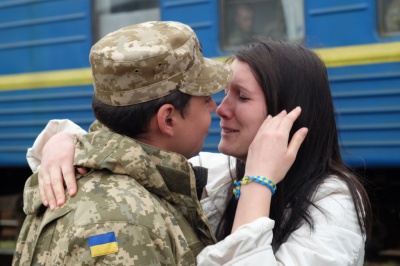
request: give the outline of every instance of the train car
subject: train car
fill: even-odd
[[[384,210],[380,210],[390,223],[399,224],[400,207],[396,204],[400,199],[388,195],[390,191],[399,188],[400,160],[400,0],[394,0],[221,0],[108,0],[96,1],[84,0],[0,0],[0,170],[8,186],[1,186],[0,195],[22,190],[23,183],[29,174],[25,155],[28,148],[50,119],[70,119],[86,129],[94,119],[91,109],[91,100],[93,93],[88,55],[92,44],[107,33],[123,26],[151,20],[174,20],[188,24],[195,30],[201,42],[205,56],[221,60],[229,55],[233,50],[249,40],[250,36],[259,35],[301,43],[317,52],[326,64],[335,105],[343,155],[347,163],[370,178],[374,184],[370,194]],[[389,234],[386,225],[376,228],[381,241],[370,246],[375,250],[400,248],[400,234],[398,226]],[[214,115],[211,129],[204,146],[203,151],[216,151],[220,136],[219,119]],[[219,94],[214,97],[218,104],[223,95]]]

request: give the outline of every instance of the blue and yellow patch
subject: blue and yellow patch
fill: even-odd
[[[88,244],[91,254],[92,258],[93,257],[101,256],[118,252],[118,242],[114,232],[110,232],[104,234],[96,235],[88,237]]]

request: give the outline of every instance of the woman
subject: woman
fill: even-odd
[[[295,162],[283,180],[274,180],[279,186],[273,198],[267,189],[264,194],[260,193],[258,184],[244,185],[238,202],[231,196],[217,232],[217,237],[224,240],[216,245],[224,248],[208,247],[199,255],[201,261],[224,263],[235,248],[231,243],[241,238],[235,232],[229,236],[231,228],[235,229],[259,217],[268,216],[271,220],[265,219],[264,226],[268,228],[262,235],[264,245],[256,245],[252,251],[259,254],[258,261],[288,265],[363,265],[365,236],[370,224],[370,206],[367,194],[355,175],[345,166],[340,155],[334,109],[325,67],[319,58],[312,52],[298,45],[269,41],[259,41],[236,51],[232,65],[234,77],[228,88],[226,97],[216,111],[221,118],[221,128],[227,133],[222,135],[219,150],[223,153],[234,156],[239,159],[236,163],[236,177],[266,172],[261,168],[269,163],[262,160],[263,149],[252,144],[249,153],[243,147],[249,146],[253,134],[245,132],[254,124],[250,118],[262,113],[260,98],[264,100],[268,114],[274,116],[282,110],[290,110],[297,106],[302,106],[302,114],[293,125],[291,134],[302,127],[307,127],[309,131],[299,150]],[[243,235],[242,251],[251,241]],[[249,223],[249,232],[241,231],[245,234],[250,235],[257,232],[255,227],[251,228]],[[258,216],[253,213],[259,210],[266,212]],[[258,164],[260,170],[255,170],[254,164]],[[238,256],[233,253],[231,260]],[[236,209],[236,217],[232,218]],[[275,226],[272,230],[274,220]]]
[[[219,265],[223,264],[256,265],[262,261],[269,265],[363,265],[365,239],[370,226],[370,205],[366,191],[356,177],[343,163],[340,153],[332,99],[325,67],[315,53],[299,45],[267,40],[258,40],[234,52],[232,59],[233,78],[226,90],[226,96],[216,111],[221,119],[221,138],[219,149],[222,153],[236,158],[235,166],[225,168],[226,162],[214,158],[224,156],[219,154],[202,153],[192,162],[210,168],[210,180],[202,202],[205,212],[209,213],[210,222],[219,223],[216,233],[219,243],[208,247],[198,256],[198,263],[204,265]],[[270,169],[279,169],[278,165],[270,166],[269,155],[288,153],[283,158],[282,165],[296,156],[287,145],[272,146],[267,143],[284,142],[293,137],[294,132],[307,135],[292,166],[285,176],[284,169],[270,173]],[[236,191],[241,190],[237,201],[231,190],[236,186],[229,178],[240,180],[245,175],[250,177],[262,175],[272,180],[278,188],[272,197],[273,190],[256,182],[238,184]],[[285,110],[291,110],[301,105],[301,117],[287,120]],[[43,169],[46,177],[51,170]],[[295,122],[289,134],[290,122]],[[280,134],[270,134],[279,129]],[[225,171],[219,172],[223,167]]]

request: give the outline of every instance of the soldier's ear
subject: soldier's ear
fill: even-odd
[[[163,104],[159,109],[156,116],[158,127],[162,134],[164,134],[170,137],[174,136],[174,130],[176,126],[177,120],[177,116],[176,118],[177,112],[179,115],[179,111],[177,111],[173,105],[169,104]]]

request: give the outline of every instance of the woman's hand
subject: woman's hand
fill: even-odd
[[[284,111],[274,117],[268,116],[260,128],[250,146],[246,162],[246,167],[245,174],[249,176],[264,176],[270,179],[276,184],[283,180],[284,177],[294,162],[299,149],[308,132],[308,128],[301,128],[294,134],[289,144],[289,134],[294,122],[300,116],[301,110],[298,106],[288,114]],[[235,216],[232,232],[242,225],[249,223],[261,217],[269,217],[272,193],[268,187],[255,182],[251,182],[241,186],[241,191]]]
[[[42,152],[42,159],[38,177],[40,194],[44,205],[49,206],[52,211],[58,206],[65,204],[65,197],[64,180],[67,187],[68,192],[70,196],[74,196],[76,194],[77,188],[75,176],[75,170],[73,164],[75,147],[74,142],[74,136],[66,133],[59,133],[50,138],[49,140],[45,145]],[[83,174],[87,171],[84,169],[77,170]]]
[[[277,185],[284,177],[294,162],[298,151],[307,134],[308,130],[307,128],[301,128],[295,133],[289,143],[289,134],[294,122],[299,116],[301,112],[301,107],[297,107],[287,114],[286,111],[283,111],[275,117],[268,116],[260,128],[250,146],[246,162],[246,175],[255,176],[264,176],[270,179]]]

